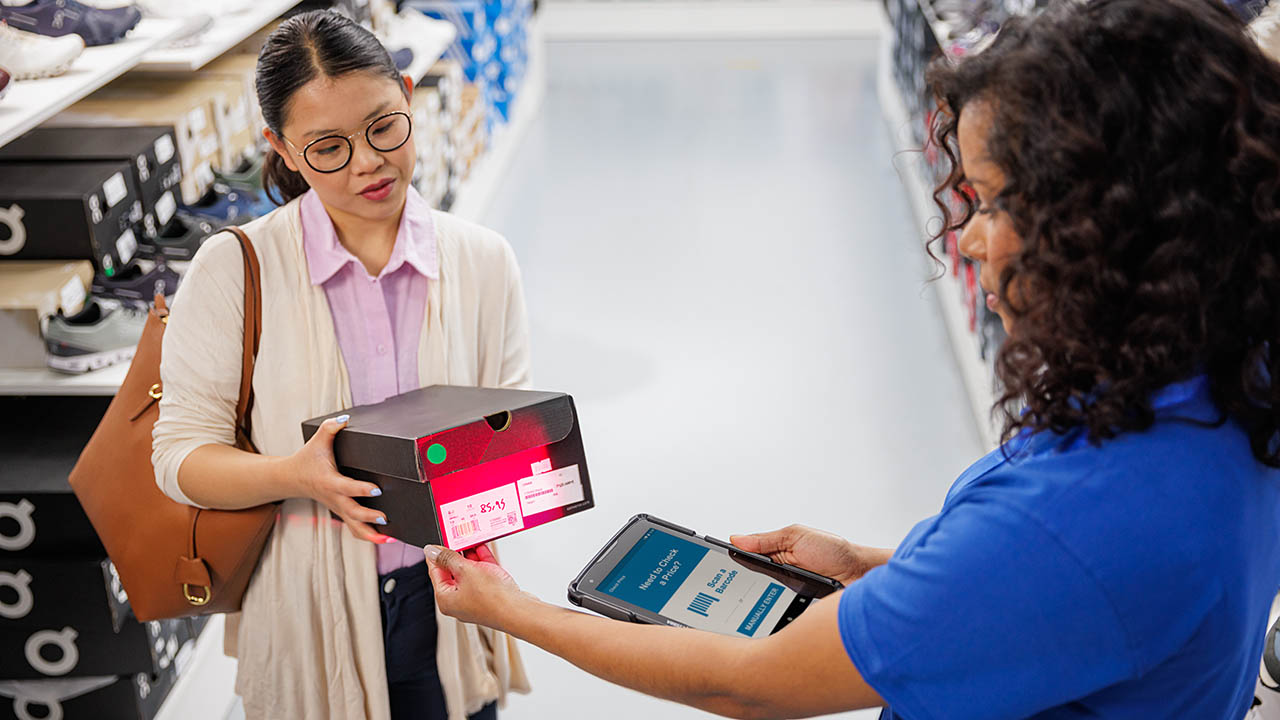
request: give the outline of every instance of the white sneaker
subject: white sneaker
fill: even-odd
[[[70,34],[59,37],[50,37],[15,29],[0,20],[0,66],[6,68],[16,80],[22,80],[56,76],[65,73],[77,57],[83,52],[85,45],[80,35]]]

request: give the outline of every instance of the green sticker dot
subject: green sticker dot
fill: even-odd
[[[444,462],[447,456],[447,452],[444,446],[438,443],[436,443],[429,446],[427,450],[427,458],[430,463],[438,465]]]

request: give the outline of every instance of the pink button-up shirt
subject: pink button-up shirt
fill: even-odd
[[[340,243],[334,225],[314,189],[304,194],[300,203],[304,247],[311,283],[323,287],[331,310],[337,339],[349,376],[354,405],[372,404],[419,387],[417,359],[429,281],[438,279],[438,263],[435,233],[429,204],[410,186],[392,253],[385,267],[376,277],[370,276],[360,261]],[[383,574],[424,561],[422,550],[394,541],[378,546],[377,571]]]

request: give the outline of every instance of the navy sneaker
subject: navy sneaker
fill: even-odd
[[[277,207],[267,197],[265,193],[251,191],[243,188],[234,188],[222,183],[215,182],[212,188],[195,204],[180,206],[181,211],[223,224],[244,223],[268,213]]]
[[[145,271],[135,260],[109,279],[99,272],[92,282],[91,292],[95,296],[118,300],[121,304],[137,309],[148,310],[156,294],[160,294],[170,299],[176,291],[180,280],[179,274],[163,263],[158,263],[149,271]]]
[[[415,56],[411,48],[405,47],[392,52],[392,58],[398,70],[402,72],[408,69],[413,62]]]
[[[132,5],[109,9],[99,9],[82,4],[74,0],[33,0],[25,5],[12,7],[0,5],[0,18],[16,29],[52,37],[59,37],[73,33],[81,36],[87,46],[107,45],[122,39],[141,19],[141,12]]]
[[[194,215],[184,211],[178,211],[156,237],[140,241],[138,251],[140,255],[162,262],[183,262],[190,261],[205,239],[222,228],[226,223]]]

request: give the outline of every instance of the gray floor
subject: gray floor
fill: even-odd
[[[893,546],[916,521],[936,511],[952,478],[981,452],[932,289],[925,287],[920,245],[897,177],[874,90],[875,40],[557,44],[549,46],[550,92],[487,221],[508,236],[522,263],[533,332],[536,385],[572,393],[578,403],[598,509],[503,542],[504,559],[524,588],[562,603],[566,584],[625,518],[643,511],[719,536],[800,522],[831,530],[866,544]],[[605,684],[532,647],[526,653],[536,691],[511,701],[504,718],[694,718],[703,714]]]

